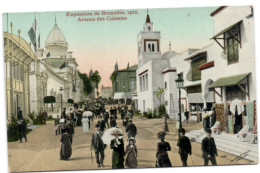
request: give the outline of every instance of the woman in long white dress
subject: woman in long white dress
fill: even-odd
[[[86,134],[89,132],[89,119],[85,116],[83,116],[82,121],[81,119],[83,128],[83,133]]]

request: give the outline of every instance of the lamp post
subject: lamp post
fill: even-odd
[[[63,88],[61,86],[59,90],[61,97],[61,118],[62,116],[62,105],[63,97],[62,99],[63,95]]]
[[[183,87],[184,81],[181,76],[181,74],[178,74],[178,78],[175,80],[177,87],[179,90],[179,129],[178,136],[180,139],[180,130],[182,129],[182,125],[181,110],[181,90]]]

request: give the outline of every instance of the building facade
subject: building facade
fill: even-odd
[[[187,109],[190,113],[190,119],[197,120],[197,115],[201,112],[203,108],[210,110],[215,107],[217,111],[217,118],[222,124],[222,130],[227,132],[234,133],[238,131],[246,124],[253,128],[255,124],[256,114],[255,62],[254,47],[254,28],[253,7],[249,6],[233,7],[225,7],[219,8],[211,14],[214,24],[214,36],[209,39],[209,43],[201,49],[188,49],[181,53],[177,53],[171,50],[171,45],[168,51],[160,56],[160,49],[152,49],[152,53],[146,43],[149,39],[151,44],[160,45],[159,32],[154,32],[149,15],[147,15],[146,22],[143,30],[138,36],[138,53],[137,86],[138,109],[143,112],[157,108],[160,103],[153,93],[158,87],[164,88],[164,94],[161,102],[165,104],[168,113],[170,118],[174,119],[179,111],[179,96],[175,81],[179,74],[184,80],[184,86],[181,90],[181,105],[182,113]],[[236,112],[238,105],[243,111]]]
[[[31,93],[31,103],[33,106],[32,112],[33,111],[37,113],[44,110],[48,110],[49,112],[58,113],[61,109],[61,102],[63,107],[71,107],[73,103],[83,102],[85,98],[83,90],[83,81],[79,76],[77,67],[78,65],[72,53],[68,51],[68,44],[66,41],[65,37],[55,21],[55,25],[50,32],[45,43],[45,49],[39,47],[36,54],[38,58],[31,65],[30,79],[31,83],[30,87]],[[44,104],[44,98],[48,97],[52,95],[55,99],[55,103],[49,104]],[[62,87],[62,93],[59,92]]]
[[[113,97],[113,88],[111,87],[104,87],[102,84],[101,90],[101,94],[102,98],[107,98],[108,99]]]
[[[129,66],[129,63],[126,69],[118,70],[118,66],[116,62],[114,74],[115,72],[114,80],[112,81],[113,95],[114,100],[121,100],[122,104],[123,102],[125,103],[127,99],[132,99],[132,91],[133,93],[136,89],[136,73],[137,65]]]
[[[31,62],[37,60],[37,58],[34,53],[30,46],[20,35],[20,30],[18,31],[18,35],[14,35],[12,25],[11,23],[11,33],[4,33],[4,54],[5,70],[5,74],[6,96],[7,120],[9,120],[11,116],[17,116],[18,106],[22,109],[24,116],[27,117],[27,114],[31,112],[30,97],[30,82],[29,78],[30,66]]]

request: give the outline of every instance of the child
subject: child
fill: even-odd
[[[126,148],[126,160],[125,165],[129,168],[136,168],[138,164],[137,163],[137,147],[135,145],[135,139],[132,137],[128,139],[128,144]]]

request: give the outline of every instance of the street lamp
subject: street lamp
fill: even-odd
[[[182,129],[182,125],[181,110],[181,89],[183,88],[184,80],[182,79],[182,75],[180,74],[178,74],[178,78],[175,80],[177,87],[179,90],[179,129],[178,136],[180,139],[180,130]]]
[[[61,118],[62,116],[62,104],[63,98],[62,100],[63,94],[63,88],[61,86],[59,90],[61,97]]]

